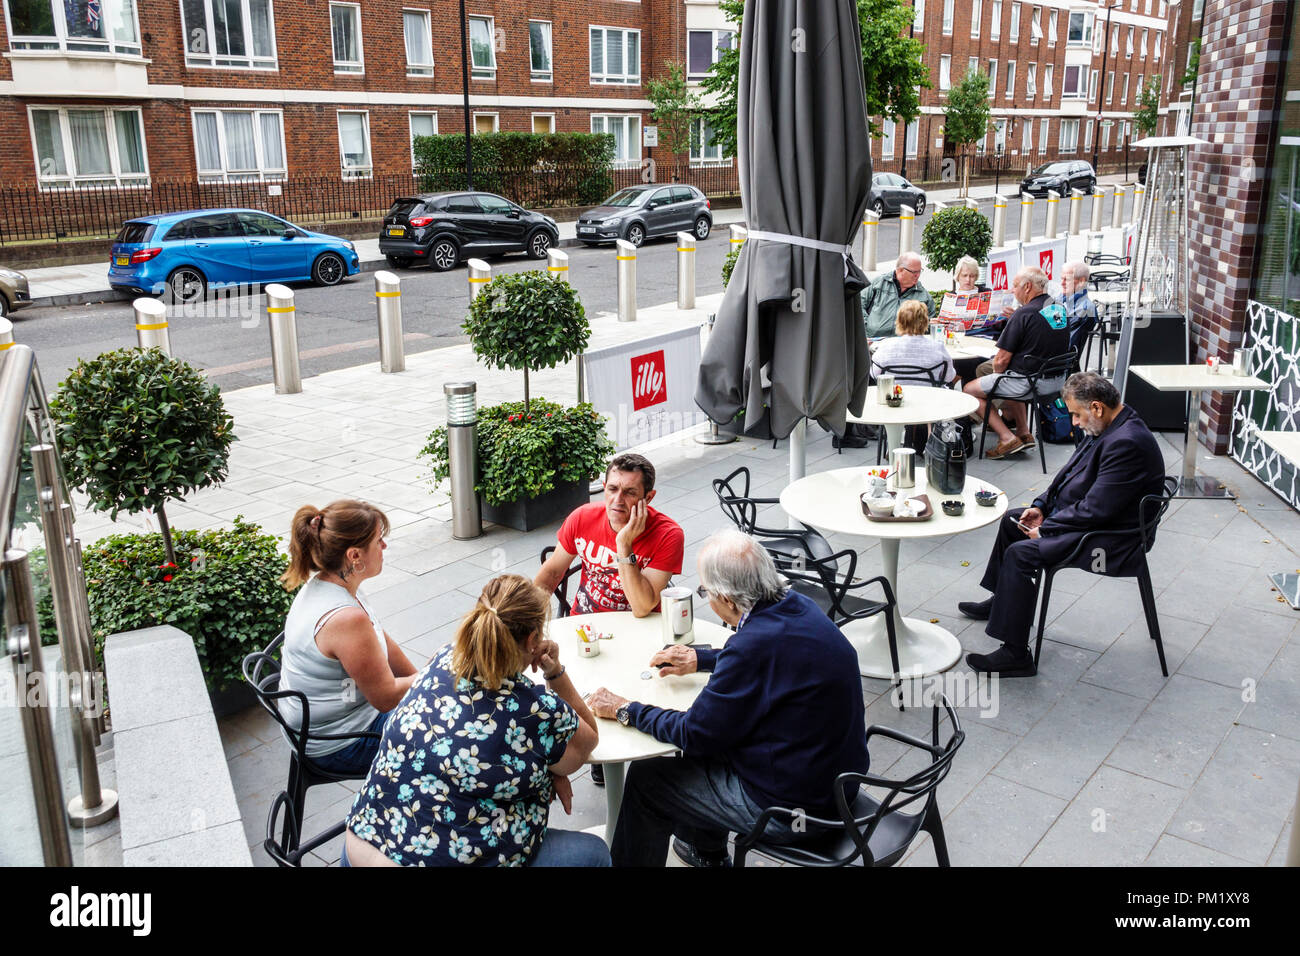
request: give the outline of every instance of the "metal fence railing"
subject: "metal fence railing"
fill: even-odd
[[[185,210],[236,206],[261,209],[297,223],[327,225],[381,218],[396,197],[425,192],[466,188],[464,167],[425,170],[411,174],[387,174],[364,178],[317,177],[260,182],[201,183],[190,181],[154,181],[146,186],[90,186],[75,188],[0,187],[0,245],[77,238],[112,237],[124,221],[142,216]],[[619,188],[645,182],[694,184],[713,199],[740,194],[735,165],[648,164],[625,167],[559,166],[542,164],[531,168],[476,167],[474,171],[474,188],[495,192],[531,209],[595,205]]]

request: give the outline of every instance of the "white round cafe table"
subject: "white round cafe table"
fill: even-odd
[[[885,426],[889,449],[901,447],[904,426],[933,423],[951,419],[960,419],[977,411],[979,400],[959,390],[902,383],[904,401],[900,407],[893,408],[878,401],[877,385],[869,386],[862,413],[855,414],[850,408],[845,420],[853,423],[881,425]]]
[[[997,351],[996,340],[985,337],[977,336],[957,335],[948,347],[949,354],[953,359],[976,358],[989,359],[993,358]]]
[[[953,518],[943,513],[939,502],[957,497],[928,491],[924,469],[917,469],[915,488],[907,489],[908,495],[928,494],[935,513],[929,520],[917,522],[880,522],[870,520],[863,514],[859,496],[866,491],[866,467],[838,469],[810,475],[789,485],[780,495],[780,506],[795,519],[822,531],[880,539],[884,574],[897,598],[894,613],[900,677],[919,678],[947,670],[959,660],[962,646],[951,632],[926,620],[901,617],[902,597],[898,592],[897,577],[900,543],[902,539],[952,535],[976,529],[998,520],[1008,509],[1007,496],[993,485],[968,475],[961,498],[966,502],[963,516]],[[887,628],[882,614],[846,624],[842,629],[858,654],[861,675],[892,680],[895,676],[890,655]],[[978,506],[974,494],[982,489],[998,493],[994,506]]]
[[[638,619],[630,612],[611,612],[554,618],[548,624],[548,637],[560,645],[560,658],[579,693],[584,696],[603,686],[623,698],[669,709],[687,711],[711,675],[698,672],[692,675],[642,678],[654,653],[664,646],[662,614],[656,613]],[[611,843],[622,797],[626,762],[677,753],[677,747],[631,727],[624,727],[615,720],[599,719],[599,741],[587,763],[604,765],[607,812],[605,838]],[[694,621],[695,642],[720,648],[733,633],[723,626],[698,619]],[[600,653],[595,657],[578,656],[576,629],[589,623],[594,631],[612,635],[611,639],[599,641]]]

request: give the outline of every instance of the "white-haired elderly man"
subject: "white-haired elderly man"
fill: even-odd
[[[898,309],[904,301],[918,301],[924,304],[928,314],[935,315],[936,309],[932,296],[918,283],[922,273],[922,260],[915,252],[905,252],[897,258],[895,270],[880,276],[863,290],[861,297],[866,335],[870,339],[894,336]]]
[[[737,631],[720,650],[673,645],[656,652],[648,663],[659,666],[662,680],[705,670],[712,675],[688,711],[669,710],[621,698],[602,687],[587,699],[597,717],[616,719],[681,749],[683,756],[638,761],[631,764],[611,848],[615,866],[663,866],[667,858],[669,837],[676,834],[675,851],[687,864],[727,866],[727,832],[747,833],[767,806],[780,806],[834,818],[833,785],[838,774],[868,770],[864,706],[855,650],[813,601],[789,588],[760,543],[734,529],[717,533],[704,544],[698,560],[701,590],[716,614]],[[786,821],[768,823],[765,836],[776,842],[796,842],[799,838]]]
[[[1036,443],[1028,425],[1027,406],[1020,399],[1029,399],[1031,391],[1027,375],[1037,372],[1045,362],[1069,351],[1069,336],[1064,309],[1047,294],[1047,277],[1041,268],[1029,266],[1019,270],[1011,284],[1011,290],[1019,306],[1010,317],[998,340],[998,349],[992,361],[993,372],[967,383],[964,390],[979,400],[978,417],[982,420],[990,394],[997,385],[995,398],[1004,399],[1003,410],[1006,419],[995,413],[989,415],[989,424],[998,436],[999,444],[986,455],[993,460],[1033,447]],[[1058,380],[1040,382],[1040,391],[1051,391],[1060,387],[1064,380],[1063,374]]]
[[[1065,309],[1070,338],[1070,347],[1082,349],[1082,339],[1094,328],[1098,319],[1098,311],[1096,305],[1089,297],[1087,285],[1090,275],[1090,268],[1086,263],[1079,261],[1068,262],[1063,266],[1061,284],[1062,290],[1061,303]]]

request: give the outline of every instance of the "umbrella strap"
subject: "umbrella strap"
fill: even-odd
[[[848,265],[852,250],[851,246],[811,239],[805,237],[750,229],[746,238],[774,241],[841,255],[844,261],[844,276],[849,276],[849,269]]]

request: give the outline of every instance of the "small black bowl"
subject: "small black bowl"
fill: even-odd
[[[982,490],[975,493],[975,497],[978,504],[982,506],[990,507],[994,505],[998,497],[998,493],[992,491]]]
[[[886,405],[892,408],[896,408],[900,407],[903,401],[901,397],[894,398],[889,396],[886,400]]]
[[[964,501],[957,499],[952,500],[946,500],[941,503],[942,509],[946,515],[953,516],[961,516],[964,512]]]

